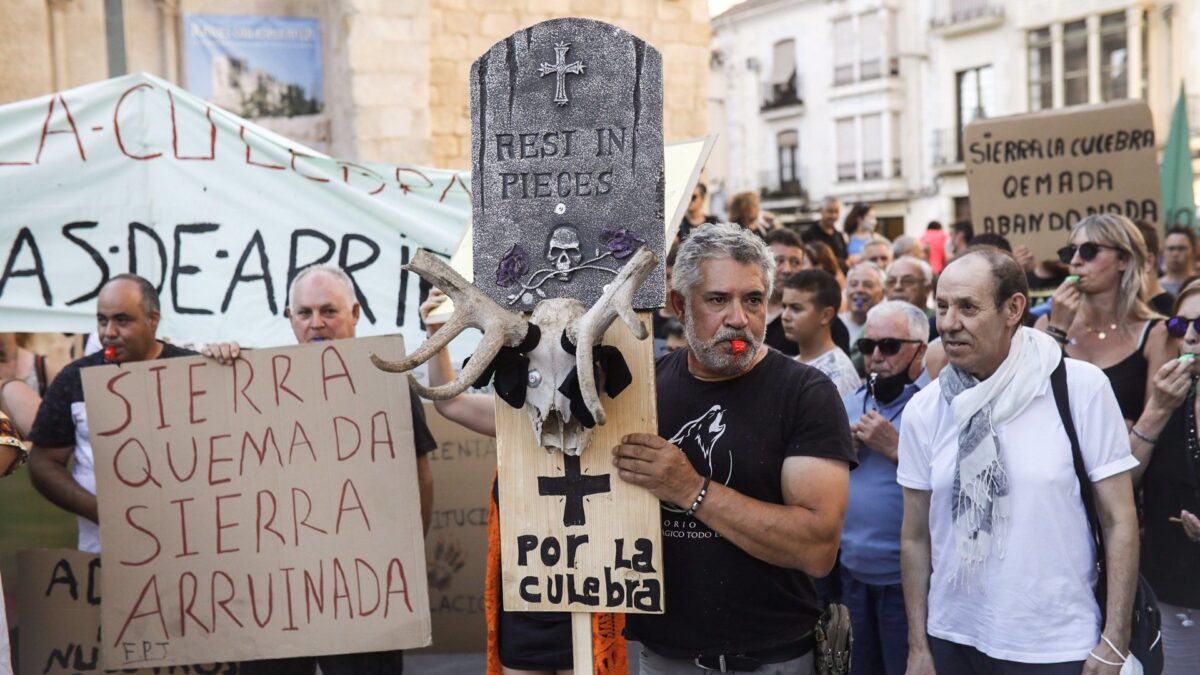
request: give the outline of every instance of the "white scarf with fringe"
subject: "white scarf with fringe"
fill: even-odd
[[[950,405],[958,430],[958,448],[952,498],[952,522],[960,565],[954,576],[959,581],[979,569],[991,551],[994,538],[999,556],[1004,557],[1009,513],[1009,493],[1008,478],[1000,453],[996,427],[1020,414],[1033,398],[1045,390],[1049,377],[1063,356],[1059,344],[1045,333],[1022,326],[1013,337],[1008,355],[995,372],[983,382],[949,364],[940,375],[941,394]]]

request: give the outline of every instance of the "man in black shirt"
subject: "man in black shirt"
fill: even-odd
[[[847,245],[842,233],[836,229],[836,223],[840,214],[840,203],[835,197],[826,197],[822,202],[819,222],[809,226],[802,234],[803,242],[819,241],[830,246],[844,273],[848,268],[847,263]]]
[[[196,353],[156,340],[156,332],[160,317],[159,297],[153,285],[139,275],[123,274],[112,278],[101,289],[97,299],[97,328],[103,350],[69,363],[52,382],[38,410],[28,439],[34,444],[29,461],[30,478],[35,488],[52,503],[78,516],[78,549],[99,554],[100,546],[94,465],[81,374],[82,368],[109,363],[126,363],[194,355]],[[76,461],[73,469],[67,470],[72,455]]]
[[[658,435],[630,434],[612,451],[620,479],[648,488],[662,503],[666,614],[627,616],[627,635],[645,644],[639,669],[644,675],[697,672],[697,667],[720,671],[752,671],[769,663],[772,674],[807,675],[814,672],[812,631],[822,611],[811,578],[826,575],[834,565],[848,493],[848,469],[855,462],[846,415],[833,384],[822,373],[764,346],[766,306],[772,288],[774,263],[764,243],[752,234],[730,225],[714,225],[695,231],[678,253],[669,301],[684,324],[689,347],[664,357],[657,363]]]

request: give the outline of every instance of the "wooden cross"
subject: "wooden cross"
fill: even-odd
[[[566,54],[570,47],[569,43],[560,42],[555,45],[556,60],[555,64],[541,63],[539,73],[541,77],[554,73],[556,77],[555,101],[557,105],[564,106],[569,102],[565,88],[565,74],[583,74],[585,66],[578,60],[570,64],[565,64]]]
[[[561,496],[565,498],[563,522],[565,527],[586,525],[586,517],[584,507],[584,497],[594,494],[611,492],[610,474],[596,475],[586,475],[581,472],[579,455],[564,455],[564,475],[560,477],[538,476],[538,491],[541,496]]]

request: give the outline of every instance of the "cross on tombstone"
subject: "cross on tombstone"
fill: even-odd
[[[552,65],[544,62],[540,65],[539,71],[541,78],[553,72],[556,76],[555,104],[563,106],[569,102],[565,87],[565,74],[572,74],[583,75],[585,67],[579,59],[570,64],[566,64],[566,54],[570,47],[569,43],[560,42],[555,45],[556,62]]]
[[[580,526],[586,524],[586,519],[583,500],[586,496],[605,493],[611,491],[609,474],[594,476],[582,474],[579,455],[564,455],[564,475],[560,477],[538,476],[538,491],[540,496],[560,496],[565,497],[563,522],[565,526]]]

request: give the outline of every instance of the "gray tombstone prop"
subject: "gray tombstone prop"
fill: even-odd
[[[529,311],[543,298],[574,297],[590,307],[637,247],[646,245],[658,255],[659,266],[634,297],[635,309],[660,308],[664,302],[664,168],[662,122],[662,68],[660,52],[620,27],[593,20],[565,18],[541,22],[497,43],[471,66],[473,245],[475,285],[501,305],[517,311]]]

